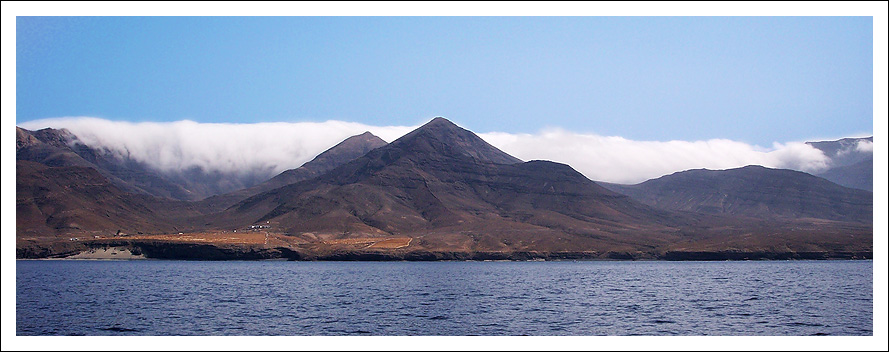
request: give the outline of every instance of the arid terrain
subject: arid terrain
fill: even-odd
[[[821,178],[800,172],[752,166],[724,171],[692,170],[633,185],[597,184],[567,165],[540,160],[523,162],[443,118],[437,118],[389,144],[368,133],[349,138],[302,166],[255,185],[194,200],[194,195],[210,192],[203,186],[192,189],[189,182],[177,183],[135,163],[116,160],[83,144],[65,131],[17,129],[17,258],[70,257],[96,250],[125,249],[137,257],[181,259],[399,260],[538,259],[716,259],[871,258],[873,249],[872,192],[843,187]]]

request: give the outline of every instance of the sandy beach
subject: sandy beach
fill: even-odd
[[[66,257],[63,259],[103,260],[108,260],[112,259],[117,260],[133,260],[146,259],[145,255],[134,255],[128,248],[116,247],[105,248],[91,249],[72,256]]]

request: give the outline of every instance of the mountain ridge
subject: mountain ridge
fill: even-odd
[[[727,214],[766,219],[784,217],[797,219],[807,217],[841,221],[872,222],[872,193],[841,186],[819,177],[798,171],[768,168],[756,165],[750,165],[745,167],[723,170],[694,169],[678,172],[634,185],[605,185],[610,189],[630,196],[646,204],[667,210],[687,211],[714,214]]]

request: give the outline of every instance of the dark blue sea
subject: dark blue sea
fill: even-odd
[[[615,262],[611,261],[551,262],[285,262],[281,261],[215,262],[137,260],[114,261],[41,260],[16,262],[16,330],[18,335],[497,335],[873,335],[873,261]]]

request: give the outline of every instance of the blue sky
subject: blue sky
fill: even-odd
[[[339,120],[379,126],[390,125],[411,126],[440,114],[476,132],[534,133],[551,126],[578,132],[650,141],[728,139],[764,146],[779,142],[811,140],[873,133],[873,22],[867,17],[16,17],[16,123],[52,117],[87,116],[126,121],[178,121],[250,123],[280,121],[293,122]]]

